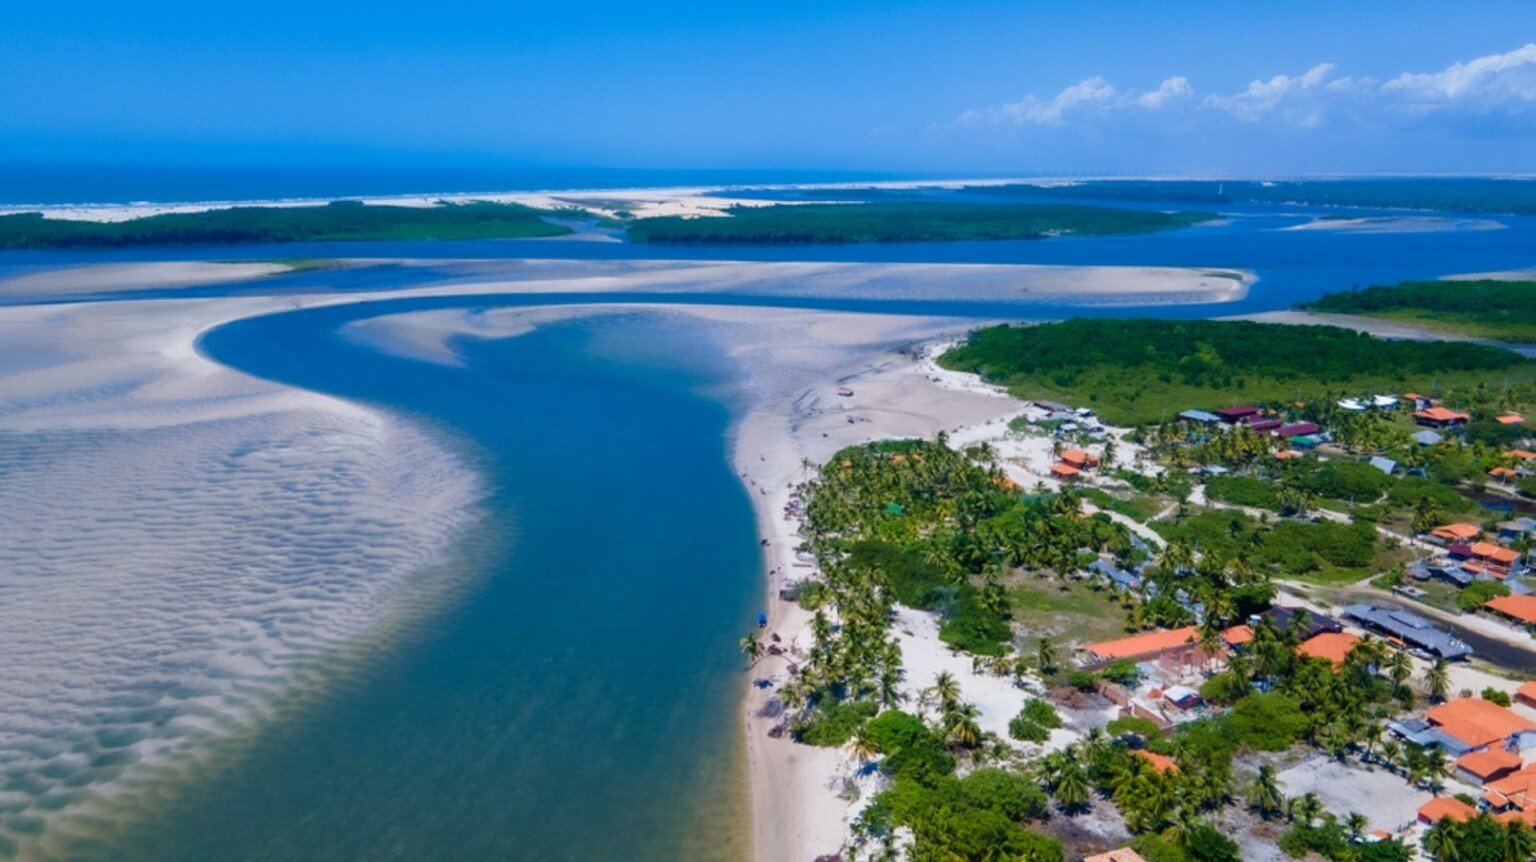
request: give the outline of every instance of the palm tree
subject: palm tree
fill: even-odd
[[[1274,766],[1265,764],[1260,766],[1258,773],[1248,789],[1247,798],[1250,807],[1266,820],[1281,810],[1284,805],[1284,798],[1278,787]]]
[[[1536,830],[1526,826],[1518,820],[1512,820],[1505,824],[1504,847],[1504,862],[1527,862],[1536,856]]]
[[[739,647],[747,659],[749,667],[754,666],[763,653],[764,649],[755,631],[751,631],[739,640]]]
[[[960,685],[951,672],[944,671],[937,676],[935,683],[929,690],[933,697],[937,699],[942,711],[947,712],[951,711],[960,698]]]
[[[1425,680],[1431,699],[1436,702],[1444,701],[1449,688],[1448,664],[1444,658],[1436,658],[1431,667],[1427,670]]]
[[[1412,663],[1406,652],[1400,650],[1394,652],[1388,662],[1387,669],[1395,686],[1401,688],[1412,674]]]
[[[974,748],[980,743],[981,731],[975,720],[979,715],[979,711],[975,706],[968,704],[956,704],[944,714],[944,728],[946,738],[964,748]]]
[[[1357,812],[1350,812],[1345,821],[1345,827],[1352,842],[1359,843],[1364,839],[1366,830],[1369,825],[1368,819],[1363,815]]]
[[[1079,760],[1074,756],[1064,760],[1056,778],[1054,795],[1064,812],[1070,815],[1087,809],[1090,793],[1090,788],[1087,774]]]
[[[1310,826],[1321,814],[1323,810],[1322,803],[1315,793],[1309,791],[1302,796],[1292,799],[1290,807],[1292,819],[1298,822],[1303,826]]]
[[[1037,647],[1037,665],[1042,675],[1049,675],[1055,672],[1058,656],[1054,645],[1048,638],[1040,638]]]
[[[1457,825],[1448,818],[1440,821],[1427,830],[1422,841],[1425,850],[1438,862],[1454,862],[1459,858],[1458,847]]]
[[[874,742],[865,728],[860,727],[853,736],[850,742],[850,750],[858,762],[862,765],[866,764],[880,753],[880,749]]]

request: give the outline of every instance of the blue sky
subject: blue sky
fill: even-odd
[[[1536,172],[1536,2],[1515,2],[1134,2],[730,2],[426,3],[370,2],[58,2],[10,4],[0,20],[0,161],[462,166],[466,165],[817,169],[962,174],[1281,174],[1345,172]]]

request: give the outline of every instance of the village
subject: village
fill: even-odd
[[[1413,393],[1338,398],[1330,404],[1195,406],[1154,427],[1113,427],[1085,408],[1048,400],[1031,401],[1005,422],[961,430],[944,442],[995,467],[999,486],[1026,499],[1113,524],[1125,540],[1079,550],[1074,562],[1057,564],[1055,579],[1027,575],[1001,583],[1011,603],[1014,655],[969,657],[904,608],[896,620],[907,677],[902,692],[942,727],[967,709],[1004,761],[1033,770],[1065,816],[1049,816],[1041,829],[1090,862],[1196,858],[1450,859],[1434,848],[1461,839],[1460,824],[1536,825],[1536,681],[1524,676],[1536,663],[1536,595],[1531,583],[1536,503],[1520,495],[1521,483],[1536,475],[1536,456],[1522,416],[1510,410],[1486,417]],[[1181,829],[1172,811],[1152,817],[1165,826],[1148,833],[1113,771],[1091,780],[1105,802],[1062,797],[1062,762],[1096,764],[1105,743],[1133,758],[1129,773],[1221,786],[1193,809],[1235,844],[1235,856],[1163,848]],[[850,755],[844,780],[853,823],[888,782],[863,755]],[[1250,725],[1290,728],[1268,741],[1243,740],[1214,757],[1184,729]],[[1468,425],[1480,419],[1497,424],[1514,443],[1497,449],[1466,439]],[[1326,684],[1360,692],[1311,702],[1296,692]],[[1311,710],[1336,711],[1320,729],[1299,714]],[[1462,478],[1448,481],[1440,462],[1456,463]],[[929,367],[936,382],[950,373]]]

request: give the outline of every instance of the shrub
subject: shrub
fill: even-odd
[[[1237,505],[1272,510],[1280,510],[1280,505],[1278,489],[1275,483],[1244,476],[1218,476],[1210,479],[1206,486],[1206,493],[1209,498]]]
[[[1073,671],[1067,675],[1067,684],[1074,688],[1084,692],[1091,692],[1095,690],[1096,678],[1094,674],[1088,671],[1080,670]]]
[[[996,768],[987,768],[974,771],[959,781],[959,794],[962,802],[972,807],[990,809],[1013,821],[1019,821],[1039,816],[1048,807],[1048,800],[1041,788],[1023,775]]]
[[[881,763],[882,770],[894,776],[907,778],[927,784],[953,772],[954,768],[953,758],[943,744],[918,717],[904,712],[892,710],[884,713],[869,721],[865,728],[866,735],[874,746],[885,756]]]
[[[1029,718],[1022,711],[1019,715],[1010,720],[1008,730],[1010,737],[1023,742],[1042,743],[1048,740],[1050,732],[1048,728]]]
[[[1037,698],[1031,698],[1025,702],[1020,716],[1031,720],[1045,728],[1054,729],[1061,726],[1062,720],[1054,706],[1047,702]]]
[[[1136,716],[1123,715],[1111,721],[1106,726],[1106,732],[1111,736],[1118,736],[1126,734],[1135,734],[1151,740],[1161,739],[1163,734],[1159,727],[1152,720]]]
[[[796,723],[792,733],[797,741],[816,746],[833,747],[845,744],[865,721],[874,716],[878,709],[877,705],[868,701],[854,701],[818,705],[808,717]]]
[[[1504,707],[1510,707],[1512,703],[1511,696],[1506,692],[1490,687],[1486,687],[1481,694],[1482,699],[1486,700]]]
[[[1462,611],[1474,611],[1483,606],[1488,601],[1493,598],[1510,594],[1510,588],[1504,584],[1496,581],[1488,581],[1478,580],[1471,583],[1456,596],[1456,604]]]
[[[1225,718],[1226,724],[1233,730],[1236,741],[1252,749],[1263,751],[1284,751],[1294,743],[1308,727],[1308,719],[1295,698],[1279,692],[1248,695],[1238,700]]]
[[[1110,662],[1099,671],[1099,677],[1123,685],[1134,685],[1139,678],[1140,673],[1136,663],[1130,659],[1117,659]]]

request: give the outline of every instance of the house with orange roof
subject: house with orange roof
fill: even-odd
[[[1060,457],[1061,461],[1080,470],[1096,468],[1100,462],[1099,455],[1080,450],[1068,450],[1061,453]]]
[[[1504,453],[1505,457],[1518,460],[1529,461],[1536,460],[1536,452],[1522,449],[1513,449]]]
[[[1275,452],[1274,456],[1277,460],[1288,461],[1303,458],[1304,454],[1302,452],[1292,449],[1286,449]]]
[[[1521,769],[1524,763],[1519,755],[1503,749],[1491,749],[1466,754],[1456,760],[1454,766],[1457,777],[1475,786],[1481,786],[1505,777]]]
[[[1494,820],[1501,825],[1513,822],[1519,822],[1528,827],[1536,827],[1536,810],[1515,809],[1495,815]]]
[[[1419,822],[1428,825],[1433,825],[1448,817],[1455,822],[1464,822],[1475,817],[1477,812],[1471,806],[1453,797],[1437,797],[1426,803],[1418,809],[1417,815]]]
[[[1536,626],[1536,596],[1511,594],[1492,598],[1484,604],[1483,608],[1503,618],[1524,626]]]
[[[1459,743],[1461,750],[1465,752],[1507,747],[1511,742],[1518,744],[1522,736],[1536,732],[1536,724],[1511,710],[1481,698],[1467,697],[1445,702],[1425,712],[1425,718],[1432,727]]]
[[[1063,463],[1052,464],[1049,471],[1051,476],[1058,479],[1066,480],[1070,480],[1079,478],[1082,472],[1079,468]]]
[[[1517,809],[1528,810],[1536,809],[1536,763],[1488,783],[1482,795],[1482,800],[1495,810]]]
[[[1501,578],[1510,574],[1520,558],[1520,553],[1491,542],[1480,541],[1471,545],[1470,551],[1472,559],[1489,569],[1489,573]]]
[[[1336,668],[1342,666],[1346,657],[1362,640],[1358,636],[1344,632],[1322,632],[1300,643],[1296,648],[1296,652],[1299,656],[1327,660]]]
[[[1143,749],[1138,749],[1131,753],[1143,760],[1155,771],[1161,774],[1177,773],[1179,768],[1173,759],[1163,755]]]
[[[1495,421],[1503,425],[1515,425],[1524,423],[1524,417],[1518,413],[1512,412],[1496,417]]]
[[[1113,850],[1100,854],[1084,857],[1083,862],[1146,862],[1145,858],[1134,850],[1127,847]]]
[[[1469,414],[1438,406],[1434,406],[1413,413],[1414,422],[1425,427],[1442,428],[1454,427],[1466,424],[1471,419]]]
[[[1195,626],[1188,626],[1179,629],[1152,631],[1115,640],[1086,645],[1080,649],[1092,663],[1105,663],[1118,659],[1127,658],[1141,661],[1198,650],[1199,631]]]
[[[1476,538],[1481,535],[1482,531],[1478,525],[1464,522],[1459,522],[1437,526],[1430,531],[1431,535],[1449,542],[1464,542]]]
[[[1536,680],[1528,680],[1521,685],[1516,691],[1513,696],[1515,701],[1531,708],[1536,708]]]
[[[1225,629],[1221,634],[1221,638],[1228,648],[1232,648],[1246,644],[1254,639],[1254,630],[1246,624],[1238,624]]]
[[[1494,479],[1501,480],[1508,482],[1518,478],[1520,474],[1514,469],[1509,467],[1500,466],[1490,469],[1488,472],[1489,477]]]

